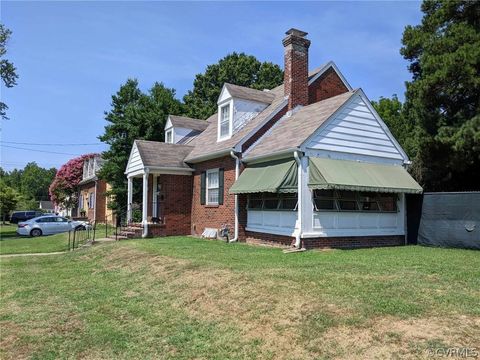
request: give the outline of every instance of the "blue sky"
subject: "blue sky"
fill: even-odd
[[[330,60],[334,60],[353,87],[362,87],[371,100],[397,93],[403,99],[404,82],[410,79],[406,62],[399,54],[402,32],[406,25],[419,23],[421,18],[420,2],[228,2],[69,2],[1,2],[1,21],[14,32],[8,46],[8,57],[16,66],[20,77],[16,87],[9,89],[1,88],[1,98],[8,104],[10,120],[1,122],[1,140],[4,145],[71,154],[79,154],[104,150],[104,145],[74,146],[44,146],[13,144],[3,142],[66,144],[95,144],[105,125],[103,113],[109,110],[111,96],[128,77],[136,77],[145,91],[157,80],[177,90],[177,95],[180,99],[192,85],[195,74],[203,72],[206,66],[234,51],[252,54],[262,61],[271,61],[283,67],[283,49],[281,41],[287,29],[294,27],[307,31],[312,43],[310,50],[310,67],[314,68]],[[29,161],[35,161],[43,167],[59,166],[74,156],[16,149],[1,146],[1,166],[6,169],[21,168]]]

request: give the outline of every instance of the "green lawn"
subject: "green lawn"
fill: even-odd
[[[0,254],[38,253],[42,253],[62,251],[66,251],[68,248],[68,233],[57,234],[48,236],[35,237],[35,238],[23,236],[18,236],[15,231],[17,227],[13,225],[2,225],[0,228]]]
[[[181,237],[120,241],[56,256],[1,259],[0,346],[2,359],[32,358],[37,359],[73,358],[204,359],[241,359],[412,358],[425,357],[427,348],[448,347],[480,347],[480,253],[469,250],[425,248],[416,246],[343,251],[315,251],[287,254],[275,249]]]

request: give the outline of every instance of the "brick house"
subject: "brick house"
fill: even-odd
[[[103,180],[98,178],[97,174],[101,167],[103,162],[102,158],[98,154],[91,157],[84,160],[82,179],[78,186],[78,208],[76,212],[77,216],[82,217],[86,217],[91,222],[106,223],[104,222],[113,223],[112,212],[108,207],[108,200],[105,193],[109,190],[109,185]]]
[[[215,237],[228,234],[230,241],[270,242],[299,247],[353,247],[399,245],[405,244],[405,194],[423,191],[404,168],[410,160],[374,109],[362,89],[353,89],[332,61],[308,72],[308,54],[310,43],[305,32],[290,28],[283,40],[285,65],[284,84],[273,89],[261,91],[225,83],[218,100],[218,112],[205,120],[170,116],[165,127],[165,143],[135,140],[125,173],[128,180],[128,220],[131,221],[133,177],[143,178],[142,217],[143,236],[187,234]]]

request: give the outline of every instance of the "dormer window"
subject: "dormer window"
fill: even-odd
[[[166,130],[165,135],[165,142],[168,143],[173,143],[173,129],[168,129],[170,130]]]
[[[230,109],[231,107],[229,102],[228,104],[221,106],[220,110],[219,129],[219,139],[224,139],[230,137],[231,133],[231,116],[230,112],[232,111]]]

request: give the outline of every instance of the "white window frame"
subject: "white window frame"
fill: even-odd
[[[174,141],[174,133],[173,128],[172,128],[165,130],[165,143],[172,143],[173,145]],[[168,141],[168,137],[169,133],[171,135],[171,139],[170,140],[172,141]]]
[[[232,134],[233,124],[233,100],[230,100],[223,103],[219,104],[218,111],[218,141],[222,141],[231,138]],[[221,134],[222,113],[222,109],[226,107],[229,106],[229,127],[228,134]]]
[[[94,192],[90,192],[89,195],[89,204],[88,208],[90,209],[94,209],[95,208],[94,204],[95,206],[95,196]]]
[[[218,202],[220,188],[219,185],[220,185],[219,170],[218,168],[214,169],[211,169],[206,171],[205,189],[206,189],[206,205],[219,205],[219,200]],[[217,189],[218,193],[216,202],[210,202],[209,199],[209,190],[212,189]],[[209,174],[216,174],[217,176],[217,186],[215,187],[210,187],[209,182]]]

